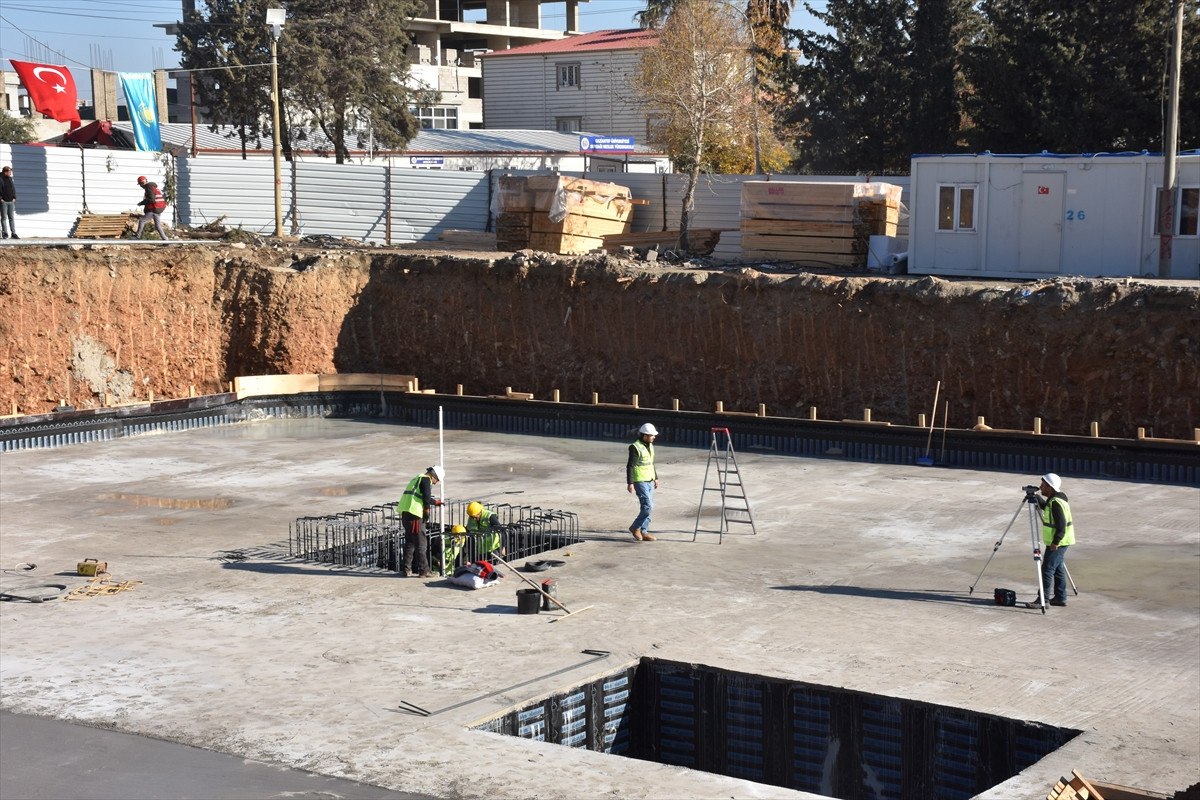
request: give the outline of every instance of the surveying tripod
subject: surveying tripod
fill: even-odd
[[[1045,593],[1042,572],[1042,521],[1036,494],[1039,488],[1027,485],[1023,487],[1025,495],[999,540],[995,543],[992,553],[969,590],[969,594],[973,594],[975,588],[996,553],[1003,543],[1004,539],[1023,509],[1027,509],[1029,522],[1032,552],[1036,572],[1037,588],[1037,603],[1024,603],[1026,608],[1038,607],[1046,615],[1048,603]],[[1072,589],[1076,597],[1079,592],[1064,561],[1063,566]]]

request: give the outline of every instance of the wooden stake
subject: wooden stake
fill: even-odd
[[[871,418],[872,412],[870,408],[864,408],[863,417],[863,422],[871,422]]]
[[[639,408],[639,394],[633,394],[631,398],[631,404],[633,408]]]
[[[1090,436],[1093,438],[1099,438],[1099,426],[1097,421],[1093,421],[1090,425]]]
[[[592,405],[599,405],[599,394],[596,392],[592,392]]]
[[[918,427],[922,428],[926,427],[926,416],[922,411],[918,416]]]
[[[1036,435],[1040,435],[1042,432],[1042,420],[1039,416],[1034,418],[1033,433]]]
[[[929,458],[932,435],[936,419],[937,402],[940,391],[940,380],[938,380],[935,387],[935,395],[933,401],[933,408],[931,414],[931,418],[925,454],[925,458]]]
[[[560,391],[558,388],[554,388],[552,391],[553,402],[557,403],[560,402]]]
[[[813,421],[817,420],[817,408],[814,406],[810,406],[808,412],[808,418]]]
[[[760,402],[759,407],[758,415],[763,417],[767,416],[766,405]]]
[[[716,413],[724,413],[724,408],[723,401],[716,401]]]
[[[675,412],[680,411],[680,402],[678,398],[672,399],[672,407]]]
[[[1146,427],[1137,427],[1137,439],[1141,440],[1146,438]],[[1197,429],[1197,440],[1200,441],[1200,429]]]

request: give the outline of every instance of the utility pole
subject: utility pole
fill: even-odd
[[[1178,143],[1178,120],[1184,0],[1174,0],[1174,26],[1169,73],[1169,92],[1164,141],[1164,169],[1163,184],[1159,194],[1159,219],[1160,244],[1158,278],[1171,278],[1172,242],[1175,214],[1175,200],[1177,179],[1176,162]]]
[[[266,21],[271,30],[271,85],[273,124],[272,128],[273,142],[275,238],[283,237],[282,214],[281,175],[280,97],[278,77],[277,46],[286,18],[285,10],[280,8],[269,8],[266,12]]]

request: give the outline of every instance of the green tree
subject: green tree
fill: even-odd
[[[403,149],[420,128],[409,109],[410,103],[425,104],[434,99],[405,87],[410,65],[405,49],[412,42],[406,26],[416,14],[425,12],[424,0],[363,0],[350,4],[331,4],[326,0],[289,0],[289,18],[279,50],[285,59],[290,98],[332,142],[337,163],[343,163],[348,154],[346,141],[356,119],[364,119],[376,141],[384,148]]]
[[[34,126],[31,120],[24,118],[16,118],[0,111],[0,143],[7,144],[23,144],[33,141],[35,134]]]
[[[685,168],[688,178],[682,202],[680,248],[688,248],[688,232],[700,175],[714,141],[741,138],[753,120],[750,74],[754,66],[745,27],[734,11],[710,0],[677,0],[662,26],[657,46],[648,49],[642,56],[633,80],[650,115],[660,123],[653,137]]]
[[[828,0],[823,11],[806,2],[805,8],[828,28],[823,31],[796,31],[803,57],[794,65],[790,82],[800,88],[787,120],[799,130],[797,169],[802,172],[908,172],[911,154],[908,149],[909,101],[912,81],[906,64],[910,50],[911,3],[904,0]]]
[[[973,90],[967,108],[973,124],[968,136],[975,147],[1000,152],[1092,152],[1161,149],[1168,41],[1173,25],[1172,4],[1161,0],[1100,0],[1083,4],[1068,0],[984,0],[979,4],[987,24],[982,36],[965,54],[968,77]],[[1200,145],[1200,31],[1194,2],[1188,2],[1184,35],[1180,130],[1180,148]]]
[[[906,67],[913,76],[911,103],[908,110],[909,126],[908,148],[911,153],[949,153],[964,148],[965,105],[970,89],[963,64],[963,51],[979,37],[982,21],[971,0],[917,0],[913,17],[911,49]]]
[[[204,71],[192,73],[197,105],[202,108],[212,130],[225,125],[235,126],[245,159],[248,142],[270,131],[270,73],[267,65],[270,61],[270,33],[264,21],[269,0],[206,0],[202,10],[187,12],[178,27],[176,48],[181,54],[181,67]]]

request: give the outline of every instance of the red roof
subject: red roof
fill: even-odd
[[[637,49],[654,46],[658,41],[658,33],[654,29],[607,30],[567,37],[562,39],[542,42],[490,53],[483,56],[485,59],[505,56],[553,54]]]

